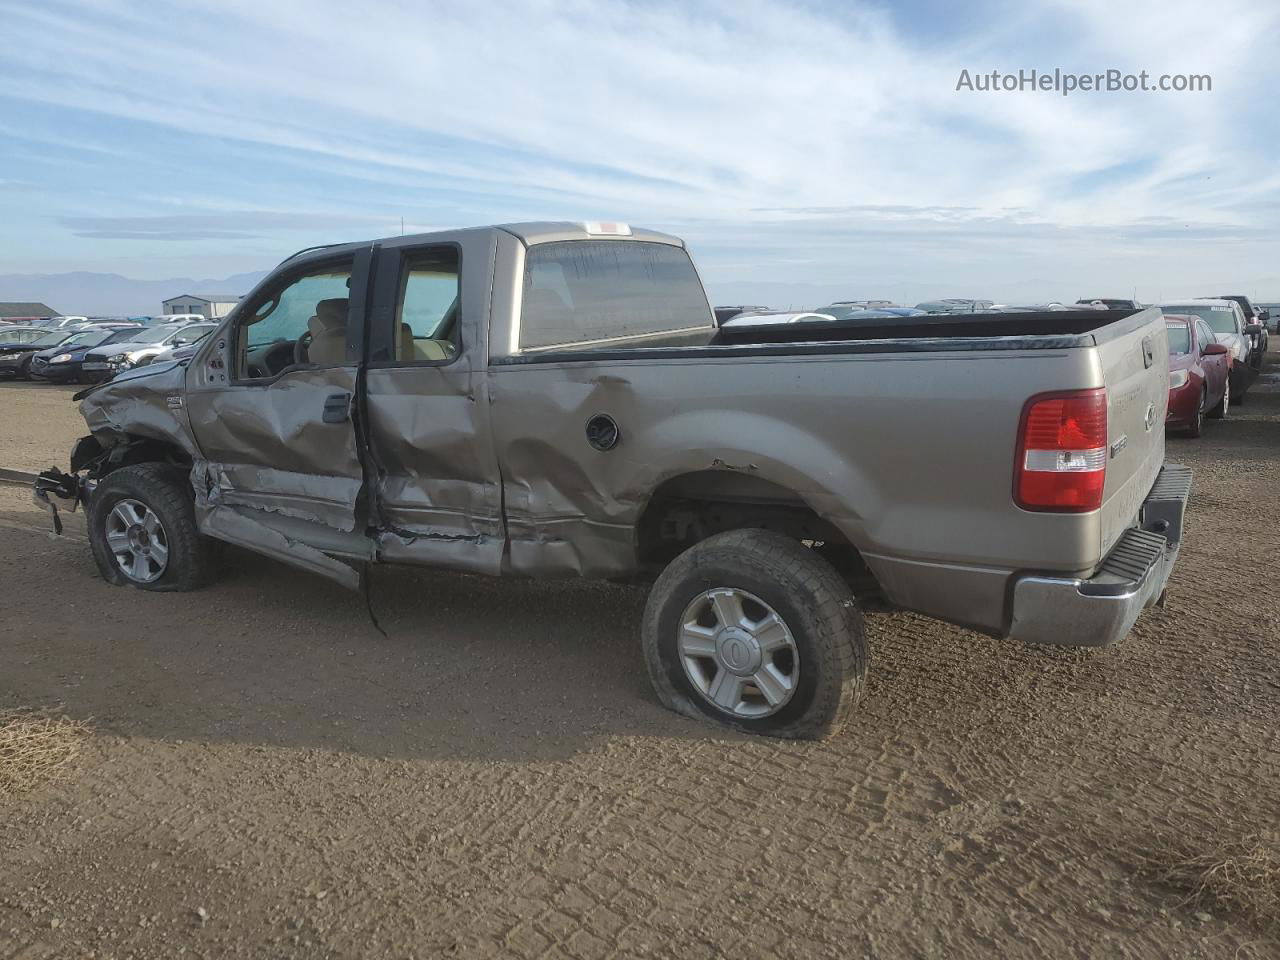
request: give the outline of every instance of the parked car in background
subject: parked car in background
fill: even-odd
[[[996,304],[984,310],[980,310],[975,312],[1045,312],[1078,311],[1083,310],[1088,311],[1103,310],[1107,308],[1097,304],[1078,304],[1067,305],[1057,301],[1044,303],[1016,305],[1004,304]]]
[[[72,333],[67,339],[56,345],[34,352],[30,362],[30,374],[32,378],[59,383],[79,383],[84,356],[90,349],[114,342],[124,342],[135,336],[137,328],[133,326],[116,327],[102,326]]]
[[[175,342],[152,357],[148,363],[152,364],[188,359],[199,347],[201,342],[207,334],[207,332],[194,341]]]
[[[1125,309],[1129,310],[1140,309],[1142,305],[1137,301],[1132,299],[1098,297],[1100,298],[1081,298],[1075,302],[1079,306],[1100,305],[1108,309]]]
[[[783,324],[818,322],[830,322],[835,318],[821,313],[804,311],[797,312],[779,311],[771,311],[762,313],[741,314],[719,324],[723,329],[735,329],[748,326],[765,326]]]
[[[199,322],[208,322],[210,319],[201,314],[183,313],[185,314],[171,314],[154,316],[150,318],[154,324],[190,323]]]
[[[1169,398],[1166,428],[1183,430],[1191,437],[1201,436],[1205,417],[1222,420],[1227,414],[1230,403],[1230,352],[1227,346],[1219,342],[1205,321],[1196,316],[1165,313],[1169,346]]]
[[[927,315],[924,311],[915,308],[899,307],[884,307],[881,312],[901,317],[910,317]]]
[[[109,379],[120,372],[150,363],[154,357],[171,346],[178,346],[197,342],[218,326],[213,321],[193,324],[169,324],[148,328],[142,328],[129,340],[108,344],[91,349],[85,354],[81,364],[81,379],[92,382]]]
[[[918,303],[914,308],[926,313],[943,314],[963,314],[972,313],[992,307],[994,301],[986,300],[977,300],[961,298],[949,298],[940,300]]]
[[[1255,370],[1261,370],[1269,344],[1269,336],[1267,326],[1269,314],[1256,308],[1250,301],[1248,297],[1243,295],[1224,295],[1216,299],[1230,300],[1238,304],[1241,308],[1246,319],[1249,324],[1255,324],[1261,328],[1252,337],[1254,350],[1251,357],[1251,363]]]
[[[754,313],[769,312],[771,308],[764,306],[752,306],[745,305],[741,306],[718,306],[714,308],[714,315],[717,322],[722,322],[744,313]]]
[[[86,316],[58,316],[46,318],[36,324],[43,327],[51,329],[57,329],[81,323],[87,323],[90,319]]]
[[[864,309],[884,309],[898,306],[894,301],[888,300],[855,300],[851,301],[836,301],[832,304],[838,306],[860,307]]]
[[[179,362],[188,360],[193,356],[200,347],[200,342],[169,348],[152,360],[152,365],[168,361]]]
[[[55,345],[73,334],[70,330],[52,330],[36,326],[0,328],[0,377],[12,377],[25,380],[29,374],[31,359],[35,352],[45,347]]]
[[[1229,299],[1200,299],[1164,302],[1157,306],[1167,315],[1172,314],[1195,317],[1204,321],[1212,332],[1217,342],[1224,344],[1230,350],[1231,358],[1229,376],[1232,403],[1244,404],[1248,388],[1256,375],[1256,371],[1251,365],[1252,340],[1247,330],[1251,325],[1246,320],[1239,304]]]
[[[1268,302],[1255,304],[1261,311],[1259,318],[1260,322],[1269,323],[1274,322],[1275,326],[1274,332],[1280,336],[1280,303],[1272,303]]]
[[[885,310],[875,310],[856,305],[842,304],[834,304],[815,309],[812,313],[819,314],[838,320],[866,319],[885,318],[899,316],[899,314]]]

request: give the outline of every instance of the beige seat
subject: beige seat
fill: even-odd
[[[401,322],[399,344],[396,359],[400,361],[442,361],[450,359],[453,354],[453,346],[450,342],[430,339],[415,340],[412,329],[409,324]]]
[[[333,298],[317,302],[315,315],[310,318],[308,325],[312,338],[308,353],[309,362],[320,365],[332,365],[344,363],[346,358],[347,325],[349,302],[347,298]]]

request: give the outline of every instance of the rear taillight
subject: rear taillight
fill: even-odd
[[[1025,406],[1020,425],[1015,465],[1014,499],[1024,509],[1038,511],[1082,512],[1096,510],[1101,506],[1107,458],[1107,399],[1105,387],[1088,390],[1043,394],[1031,398]]]

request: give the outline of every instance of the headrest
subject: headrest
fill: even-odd
[[[349,302],[348,298],[333,298],[319,301],[316,306],[315,317],[318,327],[324,331],[336,331],[346,328],[348,316]]]

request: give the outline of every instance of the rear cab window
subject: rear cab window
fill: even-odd
[[[525,260],[518,338],[520,352],[614,350],[707,342],[715,331],[713,312],[689,256],[682,247],[664,243],[627,240],[573,240],[535,244],[528,249]]]

